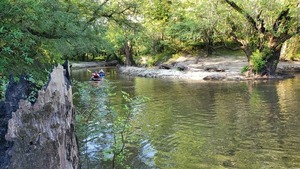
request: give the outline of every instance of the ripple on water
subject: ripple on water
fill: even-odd
[[[174,81],[167,81],[159,79],[133,78],[131,79],[119,79],[116,84],[118,89],[122,89],[137,96],[144,96],[152,98],[143,105],[143,111],[135,117],[139,134],[139,139],[143,140],[136,145],[133,152],[145,165],[141,165],[137,162],[132,168],[192,169],[205,168],[260,168],[300,168],[300,113],[299,109],[300,95],[300,78],[282,81],[262,82],[210,83],[190,83]]]
[[[157,152],[154,148],[150,141],[148,140],[144,140],[139,144],[141,145],[141,149],[138,156],[141,162],[145,164],[147,166],[151,168],[155,167],[155,165],[154,158]]]

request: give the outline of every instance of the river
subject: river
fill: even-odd
[[[204,82],[163,79],[152,79],[136,77],[127,77],[118,75],[115,69],[106,67],[105,71],[109,74],[104,78],[114,86],[116,91],[125,91],[133,96],[141,96],[150,98],[139,107],[139,111],[132,120],[132,133],[136,133],[138,139],[133,143],[128,144],[129,155],[125,163],[133,169],[146,169],[150,168],[169,169],[231,168],[243,168],[247,169],[268,168],[300,168],[300,113],[299,109],[300,95],[300,76],[282,81],[259,81],[237,82]],[[88,81],[90,74],[85,68],[80,70],[73,70],[72,77],[79,81]],[[117,104],[121,103],[116,99],[121,96],[117,95],[109,98]],[[104,80],[99,82],[90,82],[91,86],[105,84]],[[100,163],[104,169],[105,163]],[[93,168],[102,168],[99,166]],[[90,69],[93,71],[98,69]]]

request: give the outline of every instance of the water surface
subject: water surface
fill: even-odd
[[[298,108],[300,99],[300,77],[281,81],[251,82],[203,82],[176,80],[139,78],[118,76],[114,69],[105,69],[110,74],[105,78],[115,86],[117,90],[123,90],[134,96],[144,96],[151,99],[139,107],[140,111],[132,120],[133,131],[139,139],[136,143],[129,146],[131,151],[127,164],[133,168],[139,169],[144,168],[179,169],[220,168],[277,168],[300,168],[300,112]],[[89,79],[89,73],[85,70],[73,71],[73,78],[78,80],[85,81]],[[118,95],[111,98],[116,100]],[[121,104],[117,100],[116,104]]]

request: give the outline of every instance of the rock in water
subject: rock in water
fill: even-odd
[[[9,146],[6,150],[6,154],[4,154],[10,158],[6,158],[6,165],[1,166],[5,168],[20,169],[38,169],[42,168],[53,169],[74,169],[79,168],[79,155],[77,143],[75,135],[75,113],[72,98],[72,90],[67,73],[60,64],[51,73],[48,85],[38,93],[38,97],[35,103],[33,104],[26,100],[21,99],[19,102],[19,107],[16,111],[12,112],[11,117],[8,122],[7,132],[5,136],[5,140]],[[0,138],[2,142],[4,138]]]

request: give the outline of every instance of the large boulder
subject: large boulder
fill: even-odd
[[[158,68],[161,69],[172,69],[174,67],[172,65],[168,64],[161,64],[161,66],[160,64]]]
[[[0,113],[5,115],[1,120],[1,131],[5,131],[5,138],[4,136],[4,132],[1,132],[0,139],[2,146],[0,150],[1,155],[0,160],[0,168],[25,169],[43,168],[56,169],[74,169],[79,168],[79,155],[77,143],[75,135],[75,115],[72,97],[72,90],[69,79],[69,70],[65,70],[62,66],[58,65],[53,71],[50,76],[50,80],[45,88],[38,92],[38,96],[36,102],[32,103],[22,98],[6,100],[5,102],[0,104],[1,108]],[[15,88],[16,92],[22,95],[23,91],[19,88]]]
[[[212,74],[214,75],[209,75],[203,78],[203,80],[219,81],[226,79],[226,75]]]

